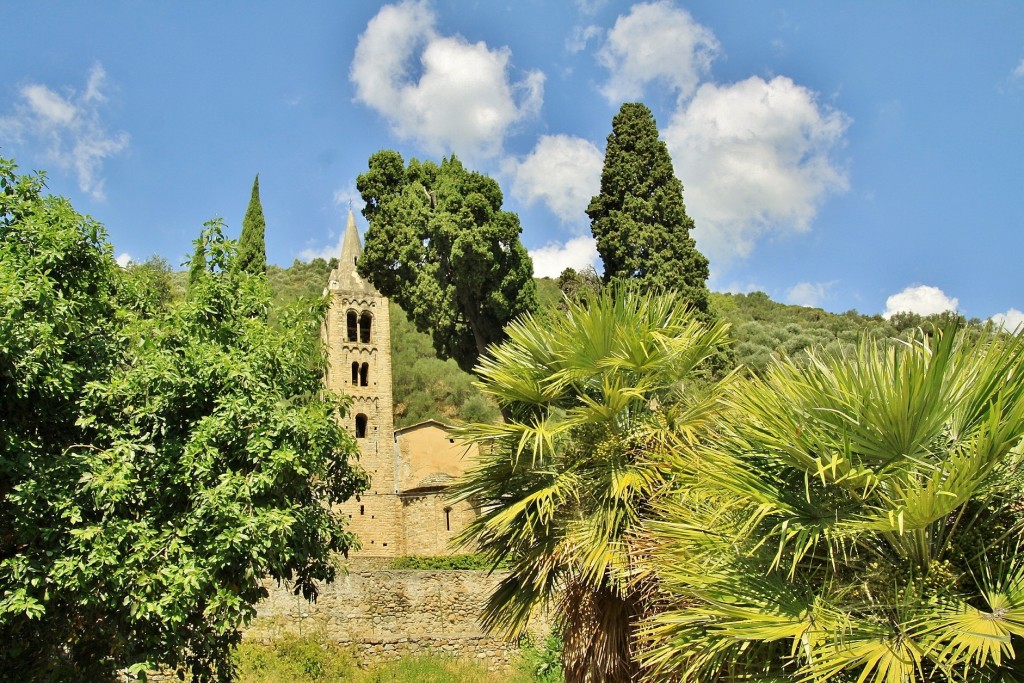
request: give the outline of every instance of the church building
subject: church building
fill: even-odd
[[[349,518],[349,528],[360,538],[361,548],[353,556],[392,557],[407,555],[444,555],[459,552],[450,546],[450,541],[477,513],[468,502],[453,504],[446,500],[445,487],[464,472],[476,453],[451,437],[448,425],[432,420],[398,429],[394,428],[394,408],[389,301],[357,273],[356,264],[362,249],[354,217],[350,210],[337,269],[332,270],[328,284],[330,307],[321,331],[328,351],[327,388],[353,398],[344,426],[359,444],[360,462],[371,478],[369,490],[339,507]]]

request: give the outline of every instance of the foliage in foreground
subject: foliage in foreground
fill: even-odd
[[[307,596],[335,571],[331,553],[347,551],[354,539],[324,503],[340,502],[367,485],[364,473],[347,460],[357,449],[335,419],[343,403],[322,393],[322,355],[303,341],[305,328],[318,326],[323,307],[292,312],[275,329],[265,321],[270,298],[265,278],[232,267],[234,246],[214,223],[199,240],[186,301],[173,309],[164,308],[149,279],[116,268],[101,225],[76,213],[65,199],[43,196],[40,176],[16,176],[13,163],[0,160],[0,643],[0,671],[14,680],[109,680],[120,668],[135,672],[162,666],[190,670],[195,681],[225,678],[230,670],[230,649],[263,593],[262,577],[289,578]]]
[[[675,451],[676,494],[663,499],[650,526],[649,553],[661,587],[664,610],[645,625],[642,659],[655,679],[677,681],[867,681],[875,683],[1021,680],[1021,666],[1016,658],[1024,635],[1024,555],[1019,553],[1023,503],[1020,443],[1024,433],[1024,338],[975,334],[950,329],[909,342],[881,343],[863,339],[852,353],[813,353],[808,364],[777,361],[764,378],[736,385],[727,392],[717,434],[695,448]]]
[[[492,348],[478,368],[483,390],[497,400],[510,419],[502,424],[469,424],[458,434],[481,445],[480,461],[455,488],[459,497],[475,500],[485,512],[470,523],[458,542],[472,544],[492,563],[507,561],[510,572],[490,597],[483,618],[484,626],[516,636],[538,609],[551,603],[564,639],[563,660],[568,681],[630,681],[636,672],[630,646],[634,625],[644,607],[643,590],[629,585],[625,579],[631,571],[630,536],[649,515],[649,500],[668,474],[651,455],[690,435],[710,417],[711,400],[694,390],[694,372],[724,341],[727,329],[721,324],[706,328],[674,295],[648,296],[606,290],[586,305],[569,301],[563,315],[544,318],[527,315],[508,326],[509,341]]]

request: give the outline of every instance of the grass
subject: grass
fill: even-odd
[[[414,656],[404,658],[394,663],[359,672],[351,679],[352,683],[528,683],[533,680],[521,674],[517,675],[504,672],[490,672],[483,666],[472,661],[451,659],[428,656]]]
[[[269,646],[246,641],[236,648],[237,683],[562,683],[561,673],[556,663],[557,653],[550,652],[551,640],[541,649],[528,645],[523,648],[523,655],[512,670],[493,672],[474,660],[448,658],[436,656],[410,656],[393,663],[379,665],[368,669],[359,669],[350,650],[327,641],[318,635],[303,636],[285,635]]]

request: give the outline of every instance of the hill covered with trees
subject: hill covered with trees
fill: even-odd
[[[773,356],[805,357],[808,351],[816,347],[834,349],[853,345],[860,336],[874,338],[907,337],[920,327],[926,329],[955,317],[961,325],[980,328],[982,322],[948,314],[925,317],[910,313],[898,314],[887,320],[878,315],[865,315],[853,310],[837,314],[820,309],[785,304],[774,301],[764,292],[738,293],[710,293],[713,313],[729,324],[734,358],[747,374],[761,375]],[[442,361],[436,355],[429,334],[419,332],[398,305],[392,302],[392,343],[396,426],[403,426],[430,419],[452,422],[485,421],[498,418],[498,411],[473,386],[474,376],[461,370],[453,360]],[[273,293],[271,320],[303,298],[312,299],[321,296],[334,261],[315,259],[309,262],[295,261],[288,267],[269,265],[266,270]],[[536,283],[539,310],[555,313],[563,300],[558,281],[550,278],[537,278]],[[169,296],[180,297],[184,289],[184,273],[170,272],[166,260],[156,259],[139,266],[165,271],[160,277],[171,289]]]
[[[760,291],[747,293],[710,293],[710,309],[730,326],[733,357],[745,374],[762,375],[773,356],[789,356],[799,359],[818,346],[829,350],[852,346],[861,335],[873,338],[909,337],[915,330],[943,324],[953,317],[960,325],[981,329],[981,321],[950,314],[926,316],[902,312],[887,320],[878,315],[865,315],[853,310],[836,314],[821,309],[778,303]],[[395,424],[402,427],[432,418],[450,423],[497,419],[498,411],[473,387],[474,377],[460,369],[453,360],[442,361],[436,355],[429,334],[419,332],[399,306],[392,301],[392,350],[394,357]],[[288,267],[267,265],[267,273],[273,294],[270,320],[277,320],[283,311],[303,299],[311,300],[321,296],[334,262],[318,258],[308,262],[296,260]],[[187,273],[173,270],[165,259],[157,257],[131,267],[145,272],[156,296],[175,301],[184,296]],[[557,280],[550,278],[535,279],[539,311],[557,312],[564,296]],[[561,283],[570,296],[580,284],[574,280]]]

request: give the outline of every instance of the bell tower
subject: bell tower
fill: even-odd
[[[349,527],[361,540],[363,555],[392,555],[398,552],[400,504],[396,489],[389,301],[369,282],[360,277],[355,267],[362,248],[353,213],[349,211],[339,262],[330,275],[328,285],[330,304],[322,333],[328,352],[327,386],[330,390],[350,396],[353,400],[348,413],[343,419],[345,429],[356,438],[360,452],[360,464],[371,477],[369,491],[342,504],[341,509],[349,518]]]

